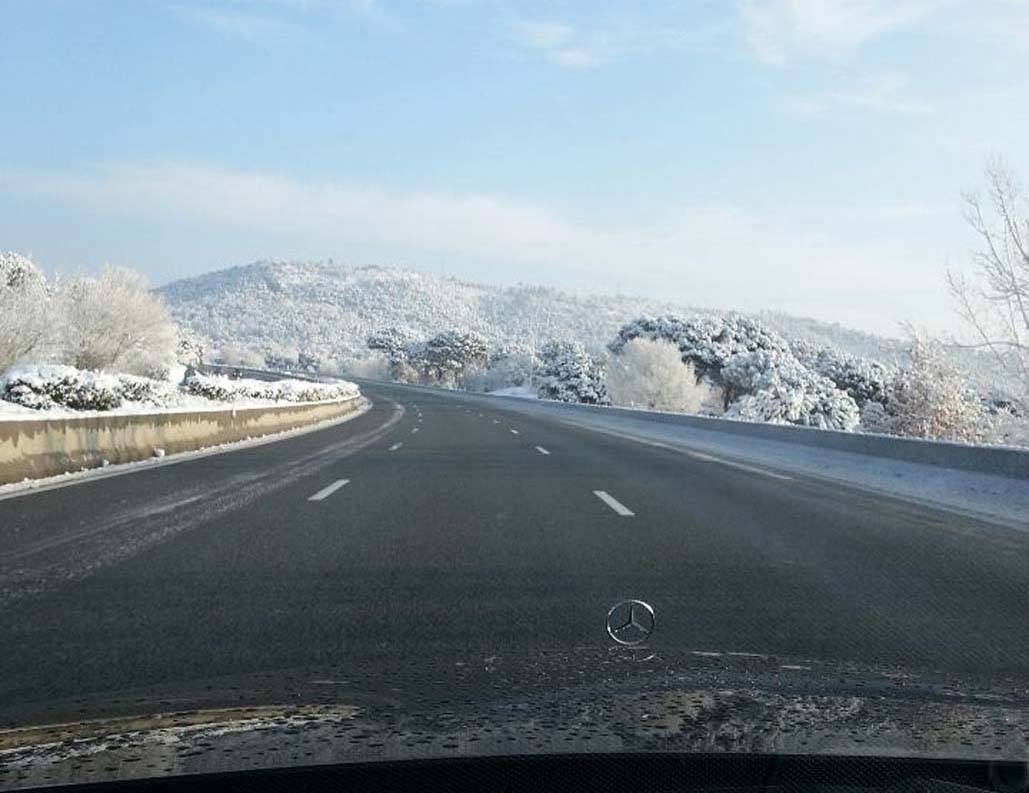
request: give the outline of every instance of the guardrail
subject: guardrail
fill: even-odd
[[[61,418],[31,418],[0,422],[0,483],[9,483],[111,464],[137,461],[163,455],[199,449],[275,433],[345,416],[363,404],[360,395],[341,400],[256,407]]]
[[[234,379],[245,378],[266,381],[276,381],[286,379],[293,379],[311,382],[323,382],[328,378],[299,373],[270,370],[266,370],[226,364],[204,363],[192,367],[203,374],[227,376]]]

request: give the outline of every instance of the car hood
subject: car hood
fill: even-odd
[[[708,652],[663,653],[644,649],[582,648],[571,651],[522,653],[477,652],[458,657],[402,658],[392,655],[349,660],[346,665],[203,680],[184,686],[159,686],[61,702],[24,704],[0,710],[0,790],[55,784],[319,764],[453,757],[594,752],[728,752],[927,757],[1026,761],[1029,694],[1025,679],[982,680],[774,656]]]

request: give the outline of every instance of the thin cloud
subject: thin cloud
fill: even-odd
[[[871,241],[875,235],[847,235],[848,222],[835,234],[803,217],[775,216],[722,206],[684,208],[669,224],[649,227],[574,224],[548,208],[483,194],[400,193],[331,183],[304,182],[268,174],[239,172],[204,166],[161,163],[144,166],[110,168],[72,174],[0,173],[0,189],[120,217],[184,223],[193,227],[238,235],[241,242],[254,235],[332,252],[363,245],[417,262],[433,255],[463,257],[571,286],[589,284],[591,289],[620,289],[631,282],[633,291],[689,302],[755,310],[771,306],[807,313],[813,304],[833,313],[833,320],[883,328],[905,314],[905,295],[923,293],[927,275],[939,262],[913,260],[910,252]],[[891,302],[884,300],[881,285],[889,280]],[[759,267],[748,260],[754,250],[761,251]],[[804,291],[788,286],[803,281]]]
[[[184,12],[189,19],[226,36],[241,39],[253,44],[265,44],[277,42],[294,37],[301,32],[301,28],[289,22],[272,17],[247,11],[204,8],[190,8]]]
[[[596,65],[606,58],[608,54],[600,41],[592,40],[572,26],[564,23],[549,21],[516,20],[510,23],[510,32],[515,42],[524,49],[539,53],[547,60],[558,65],[571,68],[588,68]]]
[[[729,29],[727,25],[721,22],[686,27],[645,23],[635,19],[625,18],[587,25],[573,24],[561,21],[517,19],[507,23],[511,39],[524,50],[538,54],[555,65],[576,69],[596,67],[628,56],[649,54],[665,50],[688,49],[707,49],[724,38]]]
[[[831,57],[849,54],[867,42],[885,34],[905,28],[925,17],[935,6],[934,0],[740,0],[738,7],[745,43],[759,61],[772,65],[782,65],[795,56]]]
[[[806,94],[787,94],[776,99],[775,104],[782,112],[802,118],[822,118],[843,111],[867,111],[912,116],[927,115],[934,112],[934,107],[931,103],[912,97],[908,91],[907,79],[895,74],[883,74],[865,77],[849,88]]]

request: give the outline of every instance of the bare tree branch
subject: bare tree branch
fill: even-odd
[[[1017,183],[1002,162],[996,160],[989,163],[986,170],[987,190],[985,199],[975,194],[964,195],[966,220],[981,242],[981,247],[971,253],[972,273],[968,275],[950,272],[947,277],[949,290],[956,303],[957,312],[968,325],[980,342],[976,346],[989,349],[1000,368],[1020,384],[1020,399],[1029,403],[1029,212]]]

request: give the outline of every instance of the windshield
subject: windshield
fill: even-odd
[[[385,0],[6,0],[0,17],[0,461],[0,788],[310,764],[501,755],[661,751],[1026,759],[1029,579],[1029,128],[1029,13],[1023,3],[883,0],[693,2]]]

